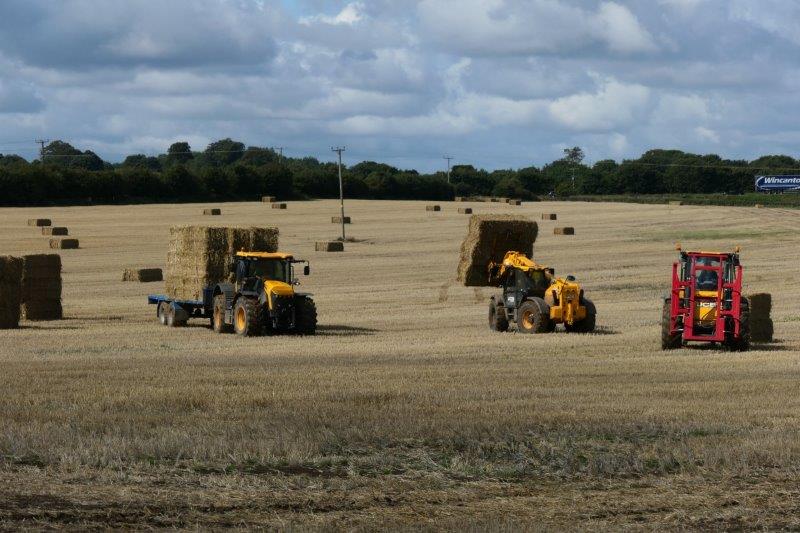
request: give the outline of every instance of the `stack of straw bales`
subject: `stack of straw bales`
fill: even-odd
[[[161,268],[145,268],[143,269],[124,269],[123,274],[122,281],[127,282],[157,282],[163,280],[163,273]]]
[[[522,201],[518,199],[508,199],[507,202],[509,205],[516,206],[520,206],[522,205]]]
[[[541,218],[543,219],[541,220],[557,220],[557,214],[553,213],[543,213]]]
[[[19,324],[20,314],[21,288],[22,264],[22,260],[18,258],[9,256],[0,256],[0,329],[10,329],[17,328]]]
[[[22,258],[21,299],[21,315],[28,320],[60,320],[63,316],[61,300],[62,286],[61,269],[62,271],[61,257],[56,254],[42,254],[38,255],[27,255]]]
[[[276,202],[276,197],[274,196],[262,196],[262,202],[265,203],[272,203]]]
[[[461,249],[460,261],[458,267],[458,281],[465,285],[474,287],[489,286],[488,273],[489,262],[501,262],[507,251],[518,251],[532,257],[534,244],[538,234],[538,224],[524,217],[505,215],[472,215],[468,227],[468,233],[462,244]]]
[[[770,293],[758,293],[749,295],[748,299],[750,303],[750,332],[752,341],[758,343],[765,343],[772,342],[774,333],[774,324],[771,315],[772,299]]]
[[[471,208],[459,208],[458,211],[459,214],[471,214],[473,213],[473,209]]]
[[[227,280],[231,274],[230,265],[233,254],[238,251],[276,252],[278,248],[278,229],[269,227],[255,228],[188,226],[171,227],[165,284],[165,290],[171,298],[186,300],[201,300],[203,288],[212,284]]]
[[[221,214],[221,209],[217,208],[212,208],[210,209],[204,209],[203,211],[203,215],[210,216],[220,216]]]
[[[272,209],[279,209],[283,210],[287,209],[287,204],[285,203],[272,203],[271,206]]]

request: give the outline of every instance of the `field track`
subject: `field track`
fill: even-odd
[[[22,324],[22,329],[0,333],[0,528],[64,525],[72,527],[403,527],[516,529],[522,527],[625,527],[800,528],[800,281],[798,260],[800,211],[746,208],[588,203],[469,204],[477,213],[529,214],[541,224],[535,259],[579,279],[597,306],[600,331],[593,335],[552,334],[533,337],[490,332],[485,318],[491,289],[460,288],[454,281],[458,252],[469,218],[456,210],[468,204],[442,203],[442,212],[425,212],[425,202],[348,201],[348,242],[344,253],[314,252],[314,243],[338,236],[336,201],[289,202],[286,211],[255,203],[0,209],[0,254],[49,253],[47,237],[25,223],[28,218],[50,218],[80,240],[80,250],[62,250],[65,321]],[[204,322],[178,331],[160,327],[145,295],[162,291],[163,283],[122,283],[124,268],[164,267],[170,225],[207,223],[279,226],[282,249],[311,260],[312,276],[301,280],[317,301],[321,328],[317,337],[240,338],[214,335]],[[772,292],[776,342],[739,355],[705,347],[662,353],[659,344],[660,298],[667,290],[676,239],[687,248],[728,250],[741,244],[747,292]],[[575,226],[576,236],[553,236],[554,226]],[[221,217],[202,216],[203,208],[222,207]],[[541,212],[557,212],[558,221],[538,221]]]

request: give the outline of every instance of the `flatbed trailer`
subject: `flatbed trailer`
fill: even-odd
[[[148,305],[156,305],[156,314],[157,318],[161,324],[170,327],[182,327],[186,326],[189,320],[195,318],[211,320],[213,317],[213,288],[207,288],[203,290],[203,300],[185,300],[173,299],[163,295],[148,295]]]

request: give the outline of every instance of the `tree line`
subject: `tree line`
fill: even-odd
[[[81,151],[63,141],[55,141],[45,146],[41,159],[31,162],[15,155],[0,155],[0,204],[7,206],[96,203],[177,202],[222,200],[252,200],[263,195],[275,196],[281,199],[336,198],[339,192],[337,164],[310,158],[283,157],[273,149],[251,146],[227,138],[209,144],[203,152],[195,152],[187,142],[173,143],[165,153],[157,156],[131,155],[120,163],[110,164],[91,151]],[[423,174],[368,160],[343,169],[345,196],[349,198],[449,200],[456,196],[498,196],[531,200],[541,196],[695,194],[719,193],[733,195],[752,192],[754,175],[798,173],[799,161],[784,155],[765,156],[752,161],[722,159],[716,155],[698,155],[675,150],[650,150],[637,159],[621,161],[605,160],[585,165],[583,151],[577,147],[564,150],[564,157],[543,166],[489,171],[469,165],[455,165],[448,184],[446,172]]]

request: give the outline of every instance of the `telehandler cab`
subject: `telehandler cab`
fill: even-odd
[[[509,251],[501,263],[489,263],[489,278],[490,284],[504,288],[501,296],[491,296],[489,311],[489,327],[495,331],[508,331],[510,323],[516,323],[518,331],[529,334],[555,331],[556,324],[563,323],[568,332],[591,332],[595,330],[596,312],[594,304],[584,296],[584,291],[574,277],[569,276],[565,279],[555,278],[554,269],[536,263],[520,252]]]
[[[685,252],[676,244],[676,249],[679,253],[679,260],[673,264],[671,294],[664,298],[662,310],[662,350],[677,349],[690,342],[703,342],[720,343],[732,350],[745,351],[750,347],[750,303],[742,294],[742,283],[743,269],[740,263],[738,246],[734,252]]]

